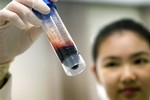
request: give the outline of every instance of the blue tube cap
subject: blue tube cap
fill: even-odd
[[[36,10],[32,9],[32,10],[37,17],[42,20],[47,19],[54,13],[54,9],[57,9],[55,4],[49,0],[43,0],[51,9],[50,13],[48,14],[42,14]]]

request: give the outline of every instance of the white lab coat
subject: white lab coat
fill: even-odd
[[[11,100],[11,87],[12,79],[11,74],[8,78],[7,82],[5,84],[0,90],[0,100]]]

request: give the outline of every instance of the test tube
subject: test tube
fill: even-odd
[[[53,49],[60,61],[65,72],[68,76],[72,76],[80,74],[86,67],[86,65],[76,46],[71,37],[68,31],[62,21],[58,13],[57,14],[57,9],[54,3],[49,0],[42,0],[51,8],[51,12],[49,14],[45,15],[44,15],[33,9],[33,11],[42,22],[42,27],[45,32],[50,43]]]

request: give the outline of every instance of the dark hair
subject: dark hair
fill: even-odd
[[[104,40],[111,35],[115,33],[113,32],[125,30],[129,30],[135,32],[135,34],[139,35],[140,36],[150,44],[150,34],[149,29],[148,31],[145,27],[138,23],[130,19],[121,19],[123,20],[116,21],[111,24],[108,25],[101,30],[98,34],[93,45],[93,49],[92,54],[93,52],[93,59],[95,63],[97,58],[98,52],[98,50]]]

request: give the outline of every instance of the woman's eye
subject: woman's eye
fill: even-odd
[[[107,67],[116,67],[120,64],[112,62],[110,63],[108,63],[104,66]]]
[[[140,65],[147,64],[149,61],[146,59],[138,59],[134,61],[134,64]]]

